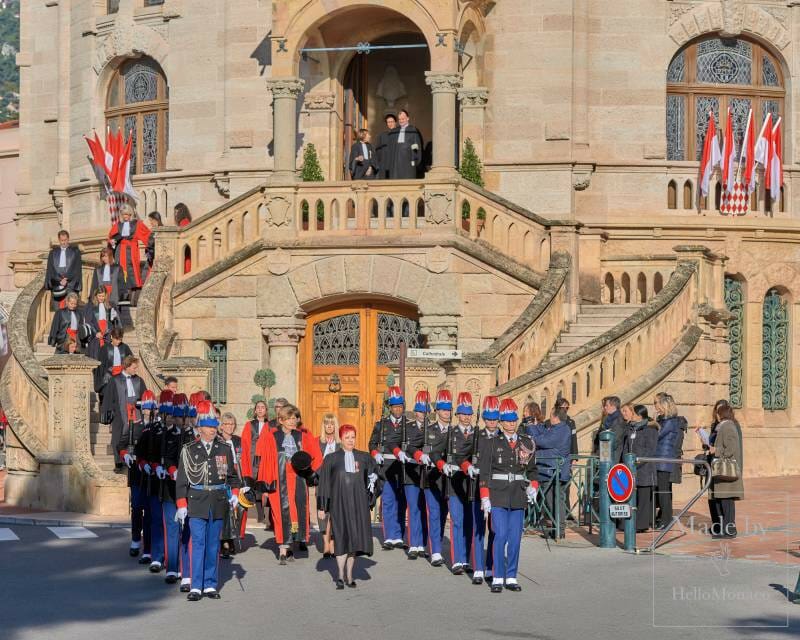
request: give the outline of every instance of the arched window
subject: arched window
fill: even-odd
[[[126,138],[132,130],[133,136],[131,174],[155,173],[165,169],[168,138],[168,87],[163,72],[157,63],[149,58],[143,57],[125,62],[116,72],[109,85],[105,115],[107,124],[113,132],[122,128]]]
[[[783,114],[785,92],[780,66],[775,58],[757,43],[742,39],[726,39],[714,37],[693,43],[677,53],[670,63],[667,73],[666,131],[668,160],[700,160],[709,111],[714,111],[718,131],[724,131],[724,116],[729,106],[733,114],[733,123],[737,158],[744,133],[749,109],[753,109],[756,128],[760,127],[767,112]]]
[[[788,303],[776,289],[770,289],[764,298],[762,318],[762,405],[765,410],[779,410],[788,408],[788,368],[789,328]]]

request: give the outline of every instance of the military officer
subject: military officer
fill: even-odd
[[[406,508],[404,463],[409,459],[403,449],[403,435],[406,430],[406,419],[404,415],[404,401],[400,387],[393,386],[388,389],[388,403],[390,415],[376,422],[369,443],[369,450],[378,465],[382,466],[385,480],[381,497],[381,504],[384,540],[383,549],[403,548]]]
[[[481,508],[486,515],[491,514],[491,526],[495,536],[493,547],[493,574],[491,593],[500,593],[505,588],[512,591],[522,591],[517,579],[520,543],[523,532],[525,508],[535,501],[538,489],[534,442],[526,435],[517,433],[518,416],[516,403],[511,399],[504,399],[500,405],[501,434],[493,438],[487,438],[482,442],[479,456],[480,462],[480,488]]]
[[[409,543],[408,558],[413,560],[425,554],[427,532],[422,515],[425,510],[425,500],[421,475],[426,470],[413,459],[414,452],[421,449],[424,443],[426,419],[429,411],[429,395],[427,390],[421,390],[416,394],[414,409],[414,421],[406,425],[407,435],[406,446],[404,450],[407,460],[405,468],[405,496],[408,507],[409,533]]]
[[[178,467],[176,486],[177,509],[175,518],[183,525],[188,516],[188,524],[191,531],[191,589],[186,598],[190,601],[198,601],[204,596],[211,599],[219,599],[217,568],[221,534],[229,502],[232,509],[237,508],[239,484],[231,448],[217,437],[218,420],[212,402],[204,400],[197,405],[197,426],[199,433],[199,439],[183,448]]]
[[[156,401],[152,391],[146,390],[142,395],[141,401],[142,421],[140,425],[141,429],[135,429],[130,432],[131,438],[126,447],[121,452],[124,463],[128,468],[128,484],[130,492],[131,520],[131,543],[129,552],[131,557],[137,557],[141,551],[140,564],[149,564],[151,560],[151,522],[149,505],[145,488],[143,484],[142,472],[136,458],[136,447],[144,431],[155,418]]]

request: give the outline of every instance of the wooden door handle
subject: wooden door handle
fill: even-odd
[[[365,415],[365,409],[366,407],[365,402],[362,402],[361,405],[361,416],[364,417]]]

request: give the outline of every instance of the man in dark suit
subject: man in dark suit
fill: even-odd
[[[414,179],[418,177],[422,162],[423,143],[421,134],[410,122],[410,118],[407,110],[401,110],[398,114],[398,127],[390,132],[390,149],[394,151],[390,178],[395,179]]]
[[[46,289],[52,292],[52,309],[64,308],[67,294],[71,292],[78,294],[82,291],[81,268],[81,253],[79,249],[69,243],[70,237],[69,232],[63,229],[58,232],[58,246],[52,248],[48,256],[45,283]]]
[[[351,178],[354,180],[373,179],[377,176],[379,168],[377,164],[377,160],[373,146],[370,142],[371,138],[369,131],[366,129],[360,129],[358,133],[358,141],[353,144],[350,153],[350,161],[349,165]]]
[[[115,454],[115,473],[124,473],[123,464],[129,461],[124,459],[126,454],[131,455],[127,449],[133,426],[142,422],[142,415],[139,403],[146,389],[144,381],[137,375],[139,360],[133,356],[127,356],[122,363],[123,370],[121,374],[113,377],[106,386],[101,413],[104,423],[112,425],[112,444]]]
[[[393,177],[392,173],[395,150],[395,140],[392,136],[392,132],[397,128],[397,118],[395,114],[391,113],[386,115],[384,119],[387,127],[386,131],[379,134],[375,150],[379,171],[378,175],[379,179],[389,179]]]

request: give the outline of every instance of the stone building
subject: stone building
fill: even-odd
[[[50,358],[40,344],[49,320],[41,256],[63,226],[85,250],[87,274],[109,228],[108,213],[88,164],[84,135],[109,128],[134,132],[139,212],[161,210],[171,226],[173,204],[184,201],[195,214],[191,225],[157,232],[157,261],[132,322],[146,380],[156,388],[162,375],[177,371],[186,389],[209,387],[219,404],[243,417],[255,392],[254,371],[270,366],[278,379],[270,393],[295,399],[312,430],[329,409],[359,427],[360,443],[381,409],[387,376],[398,371],[398,342],[461,351],[461,359],[407,361],[406,396],[426,387],[502,394],[551,406],[559,394],[571,400],[585,448],[598,421],[600,397],[612,393],[649,403],[657,390],[671,391],[692,426],[707,424],[714,400],[729,396],[742,417],[748,475],[800,471],[797,308],[800,195],[794,149],[800,3],[771,0],[643,0],[636,2],[495,0],[164,0],[23,3],[21,50],[21,155],[16,251],[11,259],[20,294],[9,322],[13,351],[0,390],[13,425],[6,496],[19,503],[111,511],[120,508],[124,488],[109,472],[105,435],[95,422],[88,379],[91,363],[81,357]],[[784,189],[775,203],[758,187],[744,216],[723,215],[717,176],[706,199],[698,195],[698,156],[711,110],[721,131],[728,107],[734,115],[734,138],[739,146],[749,109],[759,124],[767,112],[783,118]],[[424,179],[353,183],[344,172],[353,132],[364,125],[377,134],[385,114],[406,107],[431,150]],[[459,179],[456,171],[464,139],[472,139],[484,166],[485,189]],[[317,148],[326,181],[298,183],[298,163],[309,142]],[[698,446],[690,433],[686,452]]]

